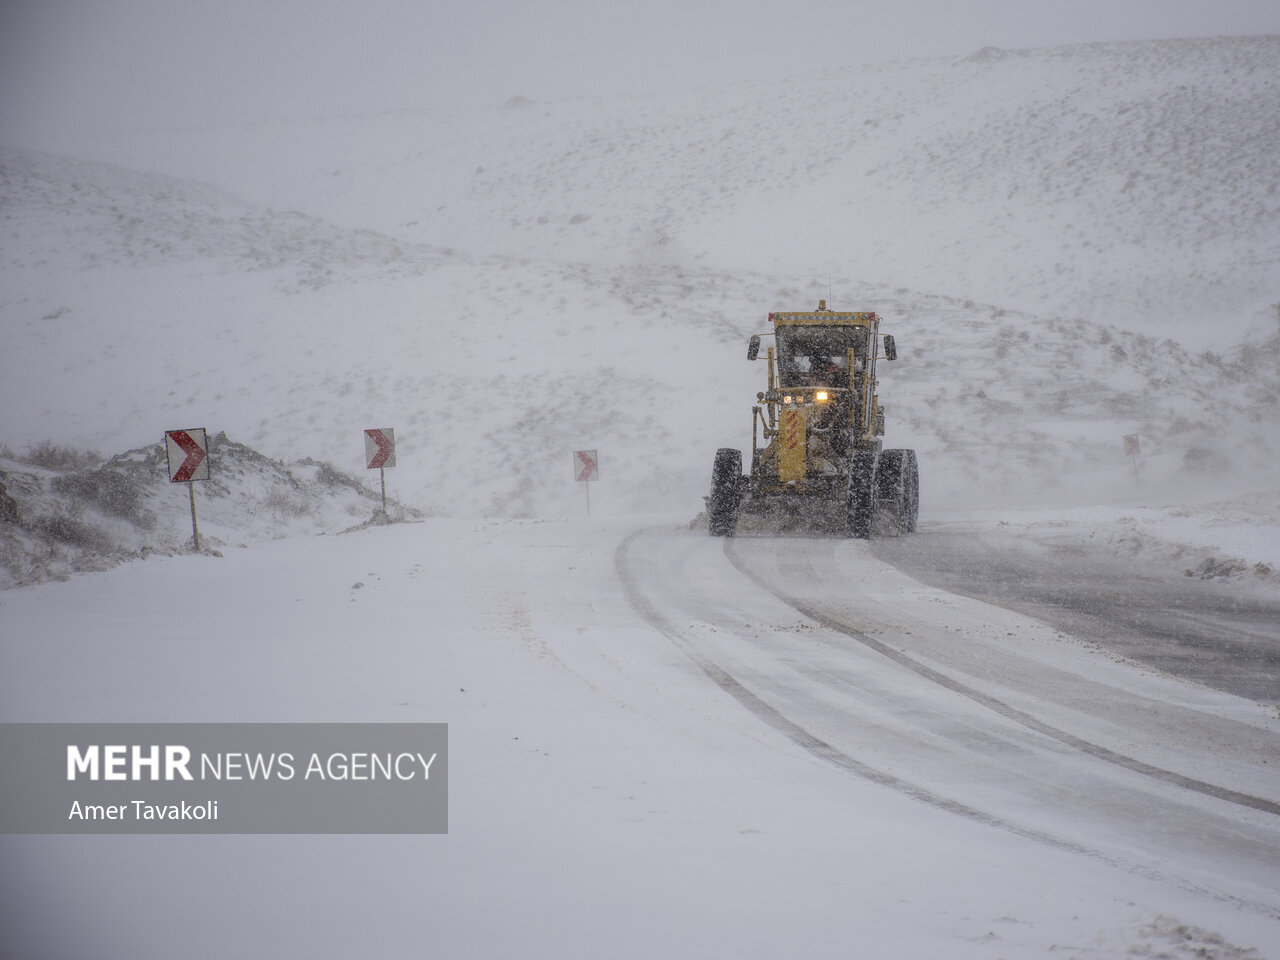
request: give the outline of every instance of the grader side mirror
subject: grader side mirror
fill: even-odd
[[[886,335],[883,337],[884,353],[886,359],[891,361],[896,359],[896,347],[893,335]]]
[[[761,339],[759,335],[752,335],[749,342],[748,352],[747,356],[748,360],[753,361],[757,359],[759,352]]]

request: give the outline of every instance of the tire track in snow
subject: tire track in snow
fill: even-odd
[[[870,765],[832,745],[794,721],[743,685],[736,677],[693,644],[647,598],[627,559],[634,544],[640,537],[660,532],[660,528],[642,528],[627,535],[614,552],[614,567],[630,604],[642,619],[669,640],[717,686],[755,716],[813,756],[845,772],[903,794],[929,806],[1002,831],[1129,872],[1149,880],[1172,885],[1190,892],[1277,918],[1280,914],[1274,905],[1247,900],[1221,891],[1213,890],[1035,828],[1024,826],[941,794]],[[754,583],[759,582],[753,574],[738,565],[730,550],[732,540],[726,540],[725,551],[731,562]],[[807,616],[812,615],[770,590],[771,594]],[[846,630],[831,626],[843,634]]]
[[[824,613],[813,605],[783,592],[750,569],[734,548],[732,539],[726,538],[724,544],[725,555],[733,566],[756,586],[821,626],[850,638],[934,684],[965,697],[1003,717],[1078,751],[1141,775],[1210,797],[1280,817],[1280,803],[1247,794],[1171,771],[1122,754],[1058,728],[927,665],[842,621]]]

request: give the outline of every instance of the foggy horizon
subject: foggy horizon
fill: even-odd
[[[0,142],[19,146],[42,138],[189,128],[232,123],[415,110],[463,110],[502,103],[514,95],[539,100],[640,95],[781,78],[862,63],[960,56],[984,47],[1023,49],[1102,42],[1280,33],[1280,6],[1260,0],[1235,0],[1208,8],[1190,0],[1112,4],[1094,0],[1071,7],[997,0],[958,5],[937,0],[915,0],[907,7],[805,0],[799,3],[679,4],[666,0],[636,8],[569,1],[537,6],[487,0],[463,7],[384,0],[358,6],[295,2],[201,4],[127,0],[82,6],[65,1],[16,0],[0,16]]]

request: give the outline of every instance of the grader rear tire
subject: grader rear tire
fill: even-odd
[[[708,499],[708,528],[711,536],[733,536],[736,528],[739,500],[739,485],[742,472],[742,453],[733,448],[720,448],[714,458],[710,495]]]

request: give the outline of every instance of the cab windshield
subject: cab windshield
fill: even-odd
[[[855,358],[866,362],[867,329],[860,326],[788,326],[779,328],[776,334],[781,382],[782,387],[814,386],[849,387],[849,350],[854,350]]]

